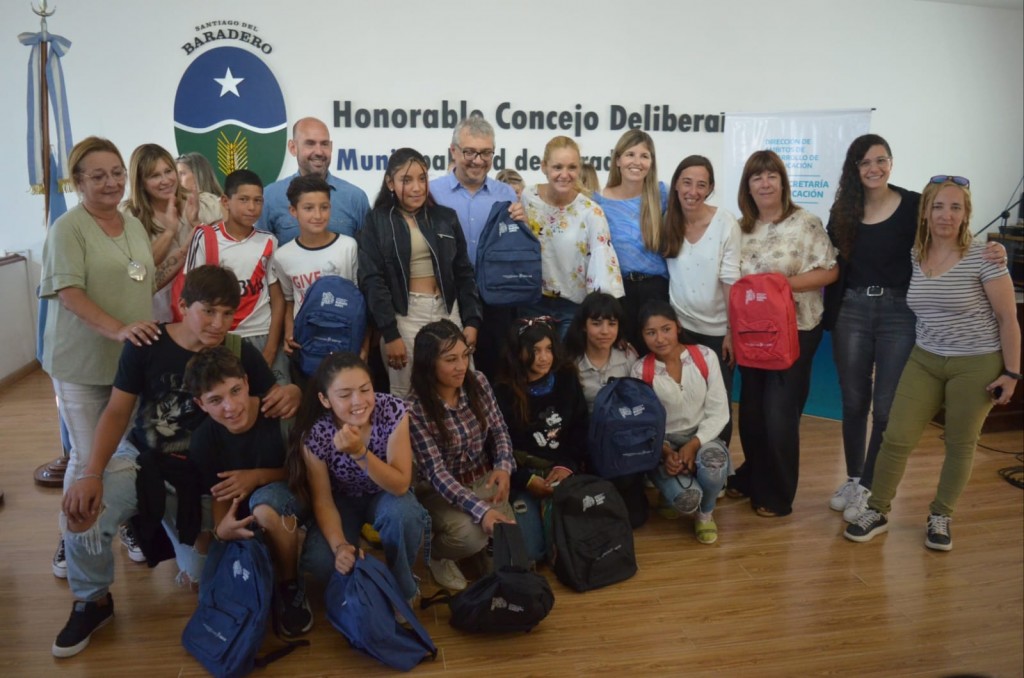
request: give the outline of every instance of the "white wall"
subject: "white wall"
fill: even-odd
[[[127,156],[139,143],[155,141],[175,152],[171,110],[178,81],[192,59],[179,47],[195,35],[195,25],[215,19],[235,19],[255,24],[274,52],[264,58],[283,87],[290,119],[312,114],[330,121],[333,101],[349,99],[364,107],[435,107],[444,99],[466,99],[490,117],[502,100],[522,109],[572,110],[577,103],[600,114],[602,127],[579,138],[585,154],[605,154],[621,133],[607,129],[608,105],[615,102],[636,110],[645,103],[670,105],[673,110],[699,113],[876,107],[871,129],[887,137],[895,152],[894,182],[918,190],[932,173],[958,173],[972,178],[978,227],[1001,212],[1021,174],[1024,142],[1024,12],[910,0],[777,0],[773,2],[666,0],[573,3],[531,0],[515,3],[453,1],[376,3],[324,0],[297,3],[178,0],[167,4],[122,0],[59,0],[49,28],[74,42],[64,62],[74,137],[96,134],[111,137]],[[36,261],[45,235],[41,223],[42,197],[28,195],[25,162],[25,85],[28,50],[15,40],[17,32],[39,30],[28,3],[4,2],[0,12],[6,36],[0,43],[0,92],[0,148],[6,161],[0,167],[0,250],[31,250]],[[444,153],[450,133],[446,130],[334,130],[335,144],[381,153],[406,144],[430,154]],[[722,134],[655,133],[663,180],[685,154],[699,152],[720,160]],[[539,153],[554,131],[499,131],[497,145]],[[380,172],[346,174],[374,197]],[[281,173],[295,171],[290,157]]]

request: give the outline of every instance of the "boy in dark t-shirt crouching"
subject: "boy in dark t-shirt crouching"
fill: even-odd
[[[272,608],[275,631],[284,638],[291,638],[309,631],[314,623],[310,607],[297,577],[299,504],[288,488],[285,465],[286,449],[280,422],[266,417],[260,410],[260,399],[250,395],[248,377],[240,359],[224,346],[202,350],[191,358],[186,368],[184,380],[198,407],[208,415],[191,436],[189,456],[199,471],[202,492],[212,496],[212,538],[226,541],[253,538],[253,528],[262,529],[272,557],[276,581]]]

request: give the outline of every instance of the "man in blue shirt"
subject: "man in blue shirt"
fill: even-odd
[[[494,203],[508,201],[513,203],[509,214],[514,219],[525,222],[525,213],[512,187],[489,177],[495,149],[494,128],[480,115],[462,119],[454,129],[450,149],[454,170],[430,182],[430,193],[437,203],[455,210],[466,239],[469,258],[475,267],[479,239]],[[483,319],[477,339],[478,343],[474,357],[475,367],[493,380],[496,376],[497,368],[508,327],[516,316],[514,309],[483,304]]]
[[[294,239],[299,233],[297,220],[289,212],[289,202],[286,196],[288,186],[294,177],[312,174],[323,177],[333,189],[331,197],[331,216],[329,224],[330,231],[354,237],[362,225],[369,208],[367,196],[360,188],[330,174],[329,169],[333,154],[333,146],[327,126],[317,118],[303,118],[293,125],[292,139],[288,141],[288,150],[297,160],[298,172],[267,186],[264,191],[264,209],[256,228],[273,233],[277,238],[279,247]]]

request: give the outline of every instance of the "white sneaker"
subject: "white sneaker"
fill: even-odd
[[[853,494],[859,483],[859,478],[850,478],[838,488],[829,502],[830,509],[837,511],[843,511],[850,501]]]
[[[139,563],[146,562],[146,557],[138,543],[133,529],[128,522],[119,526],[119,535],[121,543],[126,547],[129,558],[134,562]]]
[[[431,558],[428,563],[428,567],[436,583],[440,586],[453,592],[462,591],[467,587],[468,583],[455,561],[448,559],[435,559]]]
[[[871,490],[858,484],[851,495],[846,507],[843,512],[843,518],[848,523],[854,523],[862,512],[867,508],[867,502],[871,495]]]
[[[61,579],[67,579],[67,567],[64,541],[62,536],[59,542],[58,547],[52,559],[52,571],[54,576]]]

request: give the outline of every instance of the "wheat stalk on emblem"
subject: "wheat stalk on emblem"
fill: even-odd
[[[225,176],[236,170],[248,168],[248,155],[247,151],[248,143],[246,139],[239,130],[233,142],[227,138],[222,130],[217,140],[217,153],[219,169]]]

